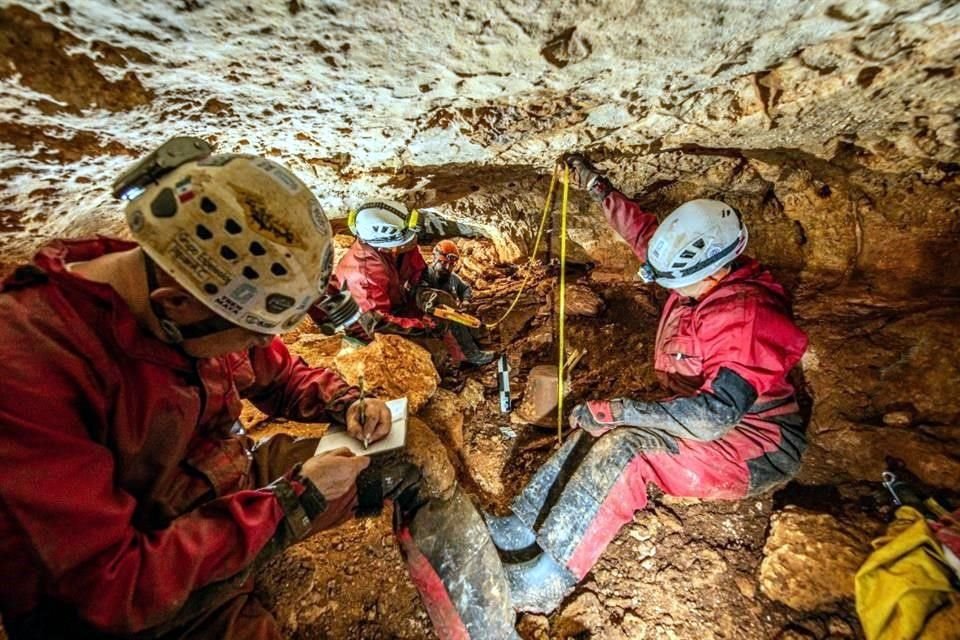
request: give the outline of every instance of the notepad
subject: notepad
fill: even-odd
[[[315,455],[339,448],[346,447],[357,456],[369,456],[405,447],[408,413],[408,402],[406,397],[396,399],[385,402],[390,410],[392,419],[390,433],[384,438],[372,444],[364,451],[362,443],[346,432],[345,427],[341,426],[331,427],[320,440]]]

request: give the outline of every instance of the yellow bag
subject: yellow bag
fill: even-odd
[[[873,541],[874,550],[857,573],[855,580],[856,608],[867,640],[960,640],[960,628],[954,623],[959,619],[958,595],[950,583],[951,570],[944,560],[942,548],[922,515],[915,509],[904,506],[897,510],[895,519],[888,528],[886,535]]]

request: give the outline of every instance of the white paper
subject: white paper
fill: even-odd
[[[406,397],[385,401],[391,412],[392,421],[390,433],[384,438],[372,444],[364,451],[362,442],[349,435],[343,427],[336,427],[336,431],[330,430],[322,437],[318,444],[315,455],[338,448],[345,447],[358,456],[371,455],[405,447],[408,410],[408,402]]]

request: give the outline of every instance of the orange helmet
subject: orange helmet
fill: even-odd
[[[449,270],[459,260],[460,254],[457,245],[451,240],[444,239],[437,243],[433,250],[433,256],[435,262],[443,263]]]

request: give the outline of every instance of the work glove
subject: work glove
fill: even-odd
[[[638,406],[630,399],[618,399],[594,401],[576,405],[570,414],[570,424],[573,429],[581,428],[595,437],[599,437],[616,427],[625,426],[629,432],[627,436],[637,450],[650,451],[665,451],[675,454],[680,452],[675,438],[657,429],[640,427],[627,420],[627,405]]]
[[[590,401],[586,403],[576,405],[571,412],[569,420],[572,429],[581,428],[597,438],[616,426],[623,425],[623,402],[619,399],[612,400]]]
[[[570,172],[573,184],[578,188],[587,191],[594,200],[601,202],[614,188],[608,179],[600,173],[587,157],[579,153],[568,153],[561,156],[561,162],[570,168]]]
[[[457,302],[453,295],[443,290],[423,287],[417,290],[415,298],[418,308],[428,314],[432,313],[434,309],[442,305],[449,306],[453,308],[457,307]]]

